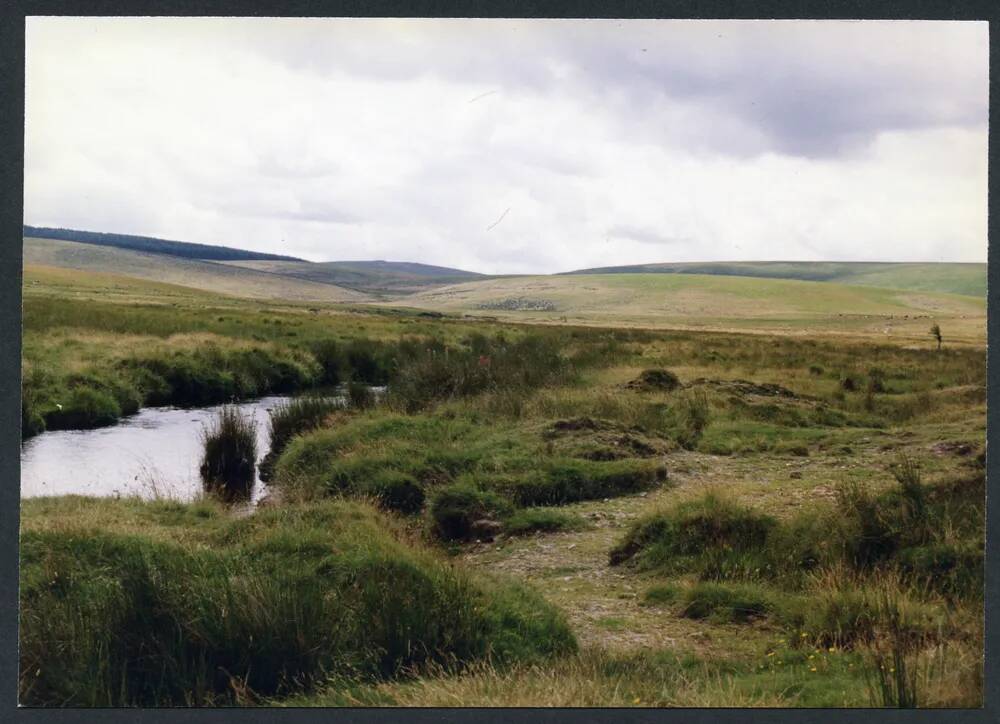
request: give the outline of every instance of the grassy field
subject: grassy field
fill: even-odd
[[[817,282],[711,275],[675,274],[597,274],[583,275],[517,277],[462,284],[422,292],[399,302],[422,308],[523,322],[767,332],[812,337],[849,334],[909,344],[927,344],[929,325],[937,321],[953,342],[981,344],[985,341],[985,298],[916,291],[905,291]]]
[[[389,385],[377,402],[358,395],[346,410],[291,405],[279,412],[282,447],[273,464],[274,499],[248,517],[209,499],[192,504],[73,498],[25,500],[21,510],[21,702],[28,704],[269,704],[299,706],[978,706],[982,697],[985,396],[984,317],[980,299],[810,283],[652,275],[576,278],[593,289],[574,292],[560,278],[484,281],[482,296],[424,298],[428,308],[462,311],[506,293],[553,300],[555,313],[477,310],[499,321],[423,316],[421,310],[237,299],[121,277],[28,267],[25,278],[25,418],[50,426],[107,423],[139,406],[164,401],[194,403],[279,389],[297,392],[350,381]],[[713,330],[612,328],[634,313],[635,324],[672,325],[684,303]],[[885,335],[863,316],[890,315],[905,330]],[[587,324],[556,324],[571,299]],[[933,320],[941,324],[946,342],[939,352],[926,332]]]
[[[263,261],[254,260],[226,262],[232,265],[289,276],[295,278],[337,285],[371,295],[399,296],[430,288],[474,280],[484,275],[461,270],[414,263],[379,261],[341,262],[319,262]]]
[[[948,293],[984,297],[987,290],[987,272],[985,263],[909,263],[845,262],[708,262],[704,263],[672,263],[639,265],[583,270],[571,274],[618,273],[647,273],[702,274],[832,282],[841,284]]]
[[[32,266],[57,267],[99,273],[108,273],[149,280],[183,285],[187,287],[248,298],[332,302],[346,302],[366,299],[364,294],[332,284],[284,276],[228,264],[58,240],[24,238],[24,264]]]

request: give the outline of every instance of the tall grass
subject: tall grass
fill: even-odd
[[[419,666],[434,664],[453,672],[475,661],[492,660],[497,666],[538,661],[575,650],[575,642],[561,614],[534,594],[513,584],[472,577],[404,538],[390,521],[359,505],[330,502],[262,511],[249,518],[200,518],[178,504],[169,519],[170,536],[183,534],[201,545],[178,545],[157,533],[168,520],[163,506],[122,501],[101,501],[110,516],[119,508],[137,517],[141,531],[111,530],[96,533],[82,520],[56,530],[32,531],[22,535],[19,702],[31,706],[128,706],[246,704],[312,689],[333,677],[372,682],[405,676]]]
[[[235,406],[224,406],[213,421],[202,432],[204,450],[200,472],[206,492],[218,495],[224,499],[231,500],[245,499],[250,495],[254,481],[257,451],[256,421],[251,417],[244,416]]]
[[[261,480],[269,481],[273,473],[273,466],[294,436],[318,428],[335,411],[344,407],[338,400],[318,396],[306,395],[281,402],[269,411],[269,434],[270,446],[268,452],[261,461],[259,473]]]
[[[691,572],[704,579],[779,580],[793,587],[801,587],[812,569],[841,565],[862,573],[891,570],[910,582],[947,597],[982,598],[983,567],[982,538],[984,529],[985,481],[981,472],[943,479],[932,484],[922,484],[913,464],[904,459],[896,468],[897,486],[878,494],[856,481],[840,485],[836,506],[816,511],[805,511],[781,523],[770,516],[725,500],[711,494],[653,513],[637,521],[609,554],[612,565],[632,561],[642,568],[666,573]]]

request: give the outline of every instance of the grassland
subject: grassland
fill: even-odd
[[[26,238],[24,242],[24,264],[121,275],[146,280],[177,284],[197,289],[249,298],[331,302],[345,302],[366,299],[364,294],[331,284],[284,276],[223,263],[58,240]]]
[[[929,292],[907,291],[818,282],[711,275],[677,274],[596,274],[586,275],[515,277],[463,284],[422,292],[400,302],[416,307],[522,322],[765,332],[813,337],[849,334],[909,344],[927,344],[929,326],[937,321],[955,343],[983,344],[985,337],[985,298]],[[524,311],[504,308],[504,300],[525,300],[539,303]]]
[[[431,287],[436,287],[488,277],[475,273],[456,269],[413,263],[380,261],[332,262],[257,261],[257,260],[226,262],[244,268],[284,275],[293,278],[337,285],[367,294],[390,297],[408,294]]]
[[[987,289],[986,265],[981,263],[889,263],[867,262],[709,262],[705,263],[665,263],[589,269],[569,273],[574,274],[646,273],[691,274],[716,275],[831,282],[841,284],[948,293],[980,297],[985,296]]]
[[[912,294],[802,283],[692,278],[665,275],[633,282],[585,278],[588,326],[555,324],[559,317],[511,312],[498,321],[421,316],[421,311],[237,299],[120,278],[29,268],[25,276],[25,387],[41,414],[73,389],[144,396],[153,373],[178,390],[176,369],[186,369],[210,391],[268,385],[276,369],[300,369],[296,389],[351,380],[389,383],[379,404],[318,413],[306,404],[281,421],[285,445],[273,467],[275,499],[244,519],[212,500],[191,504],[70,498],[25,500],[22,512],[22,702],[330,705],[501,706],[977,706],[982,696],[982,579],[986,368],[978,301],[926,294],[945,333],[945,348],[936,351],[921,318],[911,335],[882,335],[829,314],[840,305],[854,315],[914,314]],[[604,328],[643,300],[677,305],[710,283],[704,316],[749,310],[730,326],[752,332]],[[787,333],[766,333],[778,308],[791,318]]]

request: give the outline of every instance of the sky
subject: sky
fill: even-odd
[[[984,262],[987,247],[988,24],[984,22],[885,21],[412,20],[229,18],[28,18],[26,32],[25,224],[144,235],[287,254],[315,261],[373,259],[423,262],[489,273],[549,273],[589,267],[658,262],[750,260],[939,261]]]

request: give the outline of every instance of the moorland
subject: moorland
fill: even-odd
[[[272,413],[268,499],[249,515],[208,494],[195,502],[68,496],[22,500],[20,702],[30,705],[775,706],[978,706],[982,696],[986,385],[984,297],[953,292],[955,271],[896,276],[898,287],[710,273],[635,272],[475,279],[432,268],[395,268],[350,287],[306,277],[298,260],[207,261],[65,241],[25,242],[22,435],[110,425],[149,405],[199,406],[281,392],[295,397]],[[329,405],[319,392],[345,389],[345,404]]]

